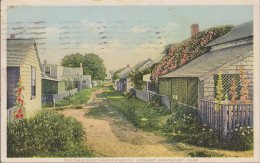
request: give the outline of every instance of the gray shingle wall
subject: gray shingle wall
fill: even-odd
[[[248,88],[249,92],[249,99],[252,100],[253,100],[253,55],[250,55],[250,56],[241,61],[240,61],[235,64],[224,70],[222,70],[222,74],[240,74],[240,72],[239,67],[242,66],[244,67],[245,75],[248,77],[245,79],[249,79],[250,81]],[[213,101],[215,100],[214,87],[214,78],[212,75],[211,77],[205,80],[204,81],[204,99],[206,100]]]

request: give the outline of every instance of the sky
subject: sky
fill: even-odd
[[[43,6],[39,7],[35,6],[25,6],[8,8],[7,15],[7,31],[8,35],[15,34],[17,38],[34,38],[36,41],[41,62],[45,60],[51,64],[60,64],[62,58],[66,55],[79,52],[80,54],[92,53],[96,54],[103,59],[107,70],[115,70],[124,67],[128,64],[132,67],[139,62],[148,58],[154,59],[158,58],[166,45],[173,43],[179,43],[191,36],[191,24],[199,24],[200,31],[209,28],[217,26],[230,24],[237,25],[248,21],[253,20],[253,6],[241,6]]]

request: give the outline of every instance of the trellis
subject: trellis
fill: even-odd
[[[168,78],[164,79],[164,78],[159,80],[159,92],[161,95],[165,95],[169,97],[170,100],[171,98],[171,102],[177,102],[188,105],[194,107],[198,108],[198,78]]]
[[[231,100],[232,96],[229,92],[231,91],[232,82],[232,78],[236,79],[235,80],[235,83],[237,87],[237,89],[236,89],[238,97],[236,98],[239,99],[240,97],[240,92],[241,88],[240,79],[240,75],[238,74],[222,74],[222,79],[223,91],[222,89],[223,94],[228,96],[228,100]],[[214,81],[215,87],[214,86],[215,99],[216,97],[216,87],[218,83],[218,75],[214,75]],[[225,95],[222,100],[225,100]]]

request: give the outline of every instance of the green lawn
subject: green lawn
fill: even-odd
[[[147,131],[161,132],[160,131],[164,125],[160,123],[163,119],[165,119],[169,113],[167,109],[163,107],[149,105],[143,101],[140,100],[131,95],[130,94],[125,96],[121,93],[116,91],[111,87],[108,87],[110,88],[103,93],[105,95],[109,102],[110,106],[119,110],[120,113],[124,114],[125,117],[137,127]]]

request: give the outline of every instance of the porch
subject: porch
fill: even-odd
[[[245,127],[249,126],[253,129],[253,104],[220,104],[216,103],[213,101],[200,100],[200,104],[198,112],[198,117],[200,122],[207,125],[211,128],[217,131],[220,131],[225,138],[231,131],[235,130],[237,124],[241,127]]]

